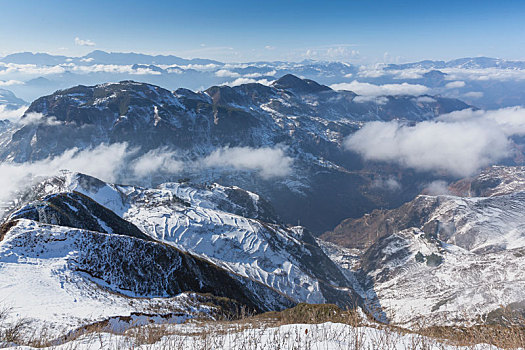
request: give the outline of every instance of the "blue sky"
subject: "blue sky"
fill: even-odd
[[[184,57],[201,57],[229,61],[327,59],[353,62],[410,61],[421,59],[445,59],[481,55],[511,59],[525,59],[525,0],[488,1],[434,0],[407,1],[379,0],[314,1],[304,0],[186,1],[102,1],[0,0],[0,55],[22,51],[44,52],[76,56],[85,54],[95,49],[110,51],[173,54]]]

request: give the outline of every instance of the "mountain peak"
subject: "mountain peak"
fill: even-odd
[[[302,79],[292,74],[286,74],[273,83],[272,85],[277,88],[294,90],[294,91],[306,93],[312,93],[331,90],[328,86],[322,85],[312,80],[306,79]]]

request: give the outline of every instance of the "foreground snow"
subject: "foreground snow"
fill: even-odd
[[[227,327],[214,326],[210,324],[196,325],[192,323],[168,326],[164,332],[172,334],[163,337],[151,344],[141,344],[136,342],[142,338],[104,333],[89,334],[72,342],[53,347],[53,349],[91,349],[192,349],[197,350],[201,349],[214,350],[252,349],[256,350],[271,349],[324,349],[328,350],[351,349],[359,350],[378,349],[400,350],[409,349],[447,350],[458,349],[481,350],[497,350],[497,347],[484,344],[466,347],[440,343],[433,339],[411,334],[402,334],[387,330],[378,329],[370,327],[354,327],[348,325],[328,322],[323,324],[295,324],[276,327],[247,327],[243,329],[241,324]],[[13,347],[10,349],[32,349],[29,347]]]
[[[82,326],[104,320],[117,320],[121,316],[130,316],[143,314],[170,315],[158,322],[180,322],[192,317],[196,312],[201,318],[213,309],[196,301],[193,293],[182,293],[173,297],[140,297],[130,292],[126,294],[115,292],[116,288],[92,277],[82,271],[81,263],[83,254],[92,250],[92,235],[125,241],[126,237],[98,233],[50,225],[44,225],[28,220],[20,220],[17,225],[10,230],[0,244],[0,307],[10,308],[9,317],[15,320],[24,319],[31,322],[31,327],[37,333],[44,329],[49,336],[59,336]]]

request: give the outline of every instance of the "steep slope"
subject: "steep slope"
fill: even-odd
[[[483,170],[476,176],[458,181],[449,186],[449,191],[453,194],[460,196],[473,197],[485,197],[502,195],[525,191],[525,167],[521,166],[492,166]]]
[[[261,194],[271,202],[280,217],[288,223],[301,223],[316,233],[330,229],[348,215],[358,216],[377,206],[392,207],[412,198],[416,192],[419,176],[412,174],[398,180],[408,185],[408,189],[396,194],[380,190],[368,191],[377,168],[365,169],[359,155],[344,151],[342,144],[344,137],[358,129],[365,121],[401,119],[416,121],[431,119],[442,113],[468,107],[460,101],[436,97],[423,102],[410,96],[387,97],[384,104],[356,99],[356,94],[346,91],[335,91],[325,86],[290,75],[285,75],[270,86],[247,84],[234,87],[214,86],[201,93],[180,88],[174,93],[156,86],[129,81],[93,86],[79,86],[37,99],[32,103],[23,119],[27,122],[0,136],[0,159],[21,162],[40,160],[59,155],[70,149],[89,149],[102,144],[125,143],[135,151],[130,161],[152,150],[175,150],[179,160],[201,163],[202,158],[226,147],[250,147],[255,149],[279,145],[288,157],[293,158],[292,171],[284,177],[271,179],[259,176],[254,170],[233,169],[217,166],[211,171],[188,166],[176,173],[160,174],[152,180],[154,184],[188,177],[198,183],[219,182],[226,186],[236,185]],[[29,122],[30,113],[43,116],[37,121]],[[396,173],[396,169],[385,167],[381,171]]]
[[[39,326],[50,326],[60,332],[112,317],[129,315],[134,312],[165,316],[168,320],[177,314],[187,318],[200,313],[214,313],[221,309],[214,304],[214,297],[201,297],[187,292],[209,293],[216,296],[227,297],[252,310],[278,309],[292,305],[287,299],[261,285],[231,274],[204,261],[193,257],[167,245],[126,236],[117,235],[44,224],[30,220],[22,219],[5,223],[0,248],[1,293],[3,302],[10,306],[19,317],[27,317],[37,322]],[[212,302],[210,306],[199,305]]]
[[[94,201],[88,197],[76,192],[71,193],[61,193],[49,195],[37,201],[31,203],[11,214],[9,220],[26,219],[37,221],[43,223],[55,225],[79,228],[104,233],[125,235],[146,240],[153,240],[148,236],[135,226]]]
[[[196,187],[183,183],[167,183],[156,189],[147,189],[131,186],[112,185],[82,174],[66,173],[62,176],[48,179],[29,191],[32,196],[56,197],[52,193],[76,191],[88,196],[105,207],[110,209],[139,228],[150,237],[197,256],[248,280],[253,280],[280,292],[294,302],[335,303],[343,307],[359,304],[360,300],[353,290],[353,286],[319,247],[309,232],[300,227],[290,228],[277,224],[271,224],[257,219],[265,210],[258,196],[252,193],[243,192],[252,199],[251,205],[258,210],[252,212],[253,219],[226,212],[222,209],[239,207],[246,200],[242,196],[227,197],[232,189],[217,185],[209,187]],[[12,216],[20,215],[15,212]]]
[[[397,209],[386,211],[378,211],[357,220],[350,220],[343,225],[347,233],[340,232],[324,235],[325,239],[342,243],[351,248],[363,248],[355,259],[341,251],[327,251],[344,267],[359,273],[361,281],[370,299],[377,298],[385,313],[394,323],[414,323],[421,314],[429,324],[461,322],[502,322],[501,306],[523,313],[524,292],[522,287],[525,276],[523,270],[525,247],[525,192],[520,192],[521,187],[515,185],[520,182],[521,168],[507,168],[496,167],[486,171],[475,180],[471,180],[473,184],[486,183],[489,174],[495,174],[490,185],[478,187],[492,197],[420,196]],[[510,187],[519,191],[509,193]],[[511,180],[512,173],[519,175]]]

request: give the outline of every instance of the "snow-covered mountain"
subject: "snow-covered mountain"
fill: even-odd
[[[6,280],[12,279],[0,292],[4,301],[11,304],[21,315],[39,318],[26,306],[37,301],[37,294],[44,294],[41,303],[50,308],[58,308],[50,322],[58,322],[61,317],[72,317],[71,325],[79,326],[82,316],[87,323],[137,312],[147,312],[152,305],[163,305],[186,297],[182,293],[209,293],[217,297],[225,297],[256,311],[279,310],[301,302],[338,304],[342,307],[361,305],[361,300],[353,290],[354,285],[324,253],[310,233],[301,227],[287,227],[262,221],[269,214],[268,205],[258,195],[235,188],[216,185],[195,187],[185,183],[169,183],[154,189],[108,184],[89,176],[69,172],[40,182],[19,197],[18,204],[12,208],[2,228],[3,238],[0,244],[0,271]],[[30,269],[33,264],[39,267],[30,275],[43,274],[51,277],[27,279],[11,275]],[[83,308],[61,308],[52,300],[61,296],[68,301],[84,304]],[[109,302],[116,304],[104,312],[91,312],[89,308]],[[122,301],[126,298],[142,298],[137,306],[126,309]],[[33,287],[24,294],[14,294],[14,290],[27,288],[29,283]],[[198,307],[201,296],[197,296],[192,306]],[[245,217],[224,210],[246,214],[253,218]],[[42,315],[40,321],[46,321],[47,313]],[[32,300],[28,305],[21,298]]]
[[[285,297],[259,284],[235,276],[206,262],[164,244],[116,234],[108,234],[62,226],[50,225],[26,219],[17,219],[4,224],[0,246],[0,291],[4,307],[12,308],[12,317],[33,322],[34,329],[47,329],[51,336],[60,335],[95,322],[105,321],[118,317],[144,314],[158,317],[159,322],[175,322],[194,317],[212,317],[223,312],[234,314],[243,306],[252,309],[277,309],[293,305]]]
[[[502,59],[487,57],[467,57],[463,58],[455,59],[448,61],[425,60],[417,62],[401,64],[391,64],[387,66],[390,69],[426,68],[438,69],[447,68],[460,68],[475,69],[494,68],[517,69],[525,69],[525,62],[521,61],[511,61]]]
[[[40,98],[33,102],[21,120],[21,124],[0,135],[0,159],[17,162],[36,161],[59,155],[70,149],[88,149],[104,144],[125,143],[135,150],[135,159],[149,152],[161,149],[175,151],[180,161],[198,163],[214,152],[229,147],[273,148],[278,144],[286,156],[292,159],[291,172],[279,178],[256,177],[253,171],[244,171],[221,166],[211,171],[184,166],[175,174],[160,174],[152,183],[187,177],[198,183],[218,181],[226,185],[236,185],[261,194],[268,199],[286,223],[301,223],[316,233],[330,229],[348,215],[358,216],[371,209],[380,206],[391,207],[411,198],[419,191],[417,175],[406,173],[398,179],[407,184],[408,190],[396,194],[378,189],[371,191],[365,190],[373,181],[374,169],[363,169],[362,159],[356,154],[343,150],[342,143],[344,137],[356,130],[366,121],[404,119],[413,122],[431,119],[443,113],[466,108],[466,104],[458,100],[437,97],[423,100],[408,96],[389,96],[384,104],[356,99],[357,95],[348,91],[336,91],[310,80],[304,80],[291,75],[285,75],[270,86],[247,84],[235,87],[215,86],[201,92],[179,89],[173,93],[157,86],[129,81],[88,87],[80,86],[65,90]],[[397,170],[383,167],[384,176]],[[121,181],[128,183],[129,179],[121,177]]]
[[[19,162],[39,159],[59,154],[72,147],[92,147],[104,143],[127,142],[134,146],[140,146],[143,153],[162,146],[173,146],[184,149],[202,148],[228,144],[232,146],[243,145],[264,146],[280,142],[293,143],[306,142],[305,136],[314,137],[320,149],[311,151],[317,153],[328,151],[320,148],[340,145],[342,138],[364,121],[402,119],[417,121],[431,119],[440,114],[469,107],[460,101],[443,98],[425,101],[418,100],[408,96],[389,97],[386,104],[379,106],[373,101],[355,101],[356,94],[345,91],[336,91],[309,80],[304,80],[291,75],[286,75],[268,87],[260,84],[247,84],[236,87],[216,86],[201,92],[179,89],[173,93],[157,86],[129,81],[88,87],[78,86],[39,98],[31,104],[22,121],[31,113],[42,113],[42,120],[23,126],[17,133],[2,149],[2,159],[12,159]],[[60,135],[61,143],[51,143],[49,133]]]
[[[429,324],[461,322],[501,322],[502,307],[522,314],[525,295],[522,288],[525,277],[523,270],[525,246],[525,200],[523,167],[493,167],[472,179],[454,184],[452,188],[465,188],[465,182],[472,185],[468,193],[486,197],[459,197],[450,195],[432,196],[422,195],[394,210],[376,211],[359,219],[346,221],[337,231],[323,235],[324,239],[345,244],[350,250],[332,250],[329,255],[341,265],[358,273],[366,292],[362,295],[377,298],[383,311],[394,323],[407,323],[421,321],[420,317],[424,316]]]
[[[69,328],[135,312],[146,313],[155,307],[161,307],[164,315],[176,313],[192,317],[197,312],[215,312],[198,309],[203,297],[195,293],[210,292],[216,296],[224,296],[259,310],[278,309],[300,302],[322,303],[329,302],[343,306],[360,305],[380,320],[403,325],[413,325],[422,321],[429,325],[503,322],[501,306],[521,314],[524,299],[522,269],[525,250],[525,222],[522,214],[525,209],[525,194],[515,184],[523,181],[523,168],[493,167],[469,182],[481,183],[493,173],[496,180],[483,187],[493,189],[488,197],[429,196],[422,195],[397,209],[385,211],[357,219],[352,232],[363,245],[350,245],[346,248],[317,240],[302,227],[288,227],[281,224],[267,203],[257,195],[239,188],[217,185],[196,185],[186,182],[165,183],[154,189],[106,183],[90,176],[68,172],[46,179],[20,195],[2,228],[3,239],[0,243],[0,269],[7,280],[0,292],[23,315],[32,316],[30,308],[43,293],[53,300],[39,298],[43,306],[59,310],[50,319],[58,324],[61,318],[70,317]],[[55,294],[63,296],[72,312],[53,302]],[[131,308],[125,308],[123,297],[142,300]],[[90,309],[109,302],[115,306],[89,314]],[[368,241],[358,238],[364,235],[371,236],[367,230],[373,230],[377,237]],[[177,311],[170,312],[166,305],[172,303]],[[73,303],[86,300],[79,309]],[[18,289],[29,289],[25,293],[15,294]],[[49,277],[36,279],[36,273]],[[44,312],[41,321],[50,316]]]

